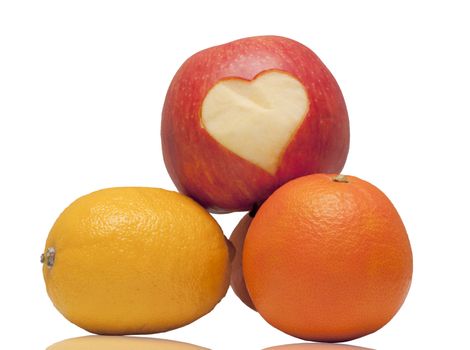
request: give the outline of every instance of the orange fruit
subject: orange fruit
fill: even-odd
[[[246,214],[241,220],[235,228],[230,237],[230,241],[235,249],[235,254],[234,258],[232,262],[231,277],[231,287],[234,292],[244,304],[251,308],[255,311],[255,308],[247,290],[244,279],[242,268],[242,255],[245,238],[250,224],[253,218],[250,214]]]
[[[267,322],[286,333],[307,340],[333,342],[346,341],[374,332],[390,321],[404,301],[410,286],[412,275],[412,253],[407,233],[400,217],[390,200],[376,187],[356,177],[339,175],[316,174],[295,179],[280,188],[263,204],[249,227],[243,250],[243,271],[247,288],[256,309]]]
[[[73,202],[59,217],[49,233],[43,257],[43,273],[48,293],[55,306],[67,319],[90,332],[102,334],[137,334],[161,332],[185,325],[208,313],[223,297],[228,289],[230,277],[230,266],[229,253],[225,238],[219,226],[206,210],[190,198],[178,193],[154,188],[129,188],[109,188],[86,195]]]
[[[263,350],[373,350],[373,349],[348,345],[331,344],[319,343],[305,343],[301,344],[297,344],[283,345],[266,348]]]

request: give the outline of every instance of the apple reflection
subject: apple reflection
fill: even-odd
[[[83,337],[73,338],[62,341],[49,346],[46,350],[133,350],[137,349],[142,350],[209,350],[209,349],[191,344],[175,341],[161,339],[141,337],[117,336],[85,336]]]
[[[275,346],[263,349],[264,350],[373,350],[375,349],[354,346],[350,345],[335,344],[315,343],[302,343],[300,344],[294,344]]]

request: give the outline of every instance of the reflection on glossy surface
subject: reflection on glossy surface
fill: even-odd
[[[138,350],[209,350],[209,349],[186,343],[168,340],[140,337],[116,336],[84,336],[86,337],[73,338],[62,341],[49,346],[46,350]]]
[[[368,348],[360,347],[349,345],[336,344],[314,343],[302,343],[300,344],[295,344],[275,346],[264,349],[265,350],[375,350]]]

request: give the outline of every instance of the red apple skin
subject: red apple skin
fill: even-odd
[[[237,225],[231,235],[230,240],[235,251],[234,257],[232,261],[231,276],[231,287],[234,292],[245,305],[256,311],[256,309],[252,301],[246,286],[244,276],[243,277],[242,260],[244,243],[248,229],[253,219],[253,217],[251,213],[245,215]]]
[[[218,213],[249,210],[255,205],[259,205],[277,188],[291,179],[313,173],[340,173],[346,160],[349,147],[349,120],[343,96],[336,80],[319,58],[307,47],[291,39],[275,36],[260,36],[242,39],[201,51],[190,57],[178,70],[169,87],[163,108],[161,129],[162,149],[167,170],[179,191],[193,198],[210,211]],[[305,87],[309,100],[309,110],[290,143],[285,149],[277,172],[273,175],[235,154],[220,144],[201,126],[201,109],[202,103],[209,90],[221,79],[236,78],[251,80],[266,70],[279,70],[287,72],[297,78]]]

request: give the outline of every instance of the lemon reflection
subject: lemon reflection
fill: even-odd
[[[360,347],[349,345],[334,344],[314,343],[305,343],[301,344],[297,344],[283,345],[270,347],[263,350],[375,350],[368,348]]]
[[[49,346],[46,350],[137,350],[135,349],[144,350],[209,350],[209,349],[186,343],[168,340],[140,337],[114,336],[84,336],[86,337],[73,338],[62,341]]]

